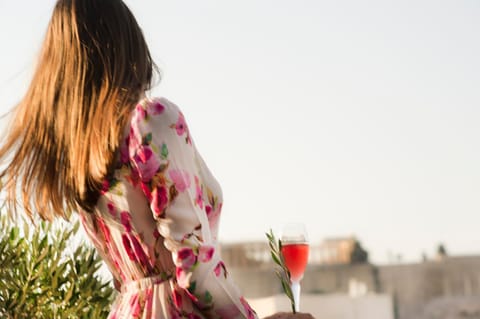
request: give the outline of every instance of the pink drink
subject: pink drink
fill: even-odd
[[[308,261],[309,249],[309,245],[306,243],[282,243],[282,247],[281,251],[285,261],[285,263],[290,272],[292,281],[299,281],[302,277],[306,267]]]

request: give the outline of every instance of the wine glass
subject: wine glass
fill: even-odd
[[[309,249],[308,238],[305,225],[301,223],[288,223],[283,227],[281,239],[281,252],[284,258],[285,264],[289,271],[291,276],[291,287],[295,304],[295,311],[299,312],[300,294],[300,281],[303,277],[304,272],[308,261]]]

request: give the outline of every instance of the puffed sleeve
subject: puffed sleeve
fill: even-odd
[[[242,296],[234,283],[229,276],[224,264],[220,258],[218,247],[210,229],[204,201],[202,173],[199,164],[201,160],[191,138],[184,116],[177,106],[165,98],[149,100],[138,105],[133,114],[129,139],[129,155],[133,170],[138,174],[142,189],[149,202],[159,232],[164,238],[165,247],[172,253],[173,261],[176,267],[176,279],[179,287],[183,289],[208,318],[258,318]]]

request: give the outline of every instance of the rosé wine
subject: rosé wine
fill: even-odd
[[[281,250],[287,267],[290,272],[292,281],[298,281],[302,278],[308,261],[309,249],[309,245],[306,243],[284,243]]]

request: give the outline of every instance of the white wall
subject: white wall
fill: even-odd
[[[331,294],[327,295],[301,295],[300,311],[310,313],[317,319],[393,319],[393,306],[391,296],[383,294],[374,294],[357,297],[352,297],[342,294]],[[249,299],[250,304],[257,312],[260,318],[281,311],[291,311],[290,303],[284,295],[276,295],[267,298]]]

